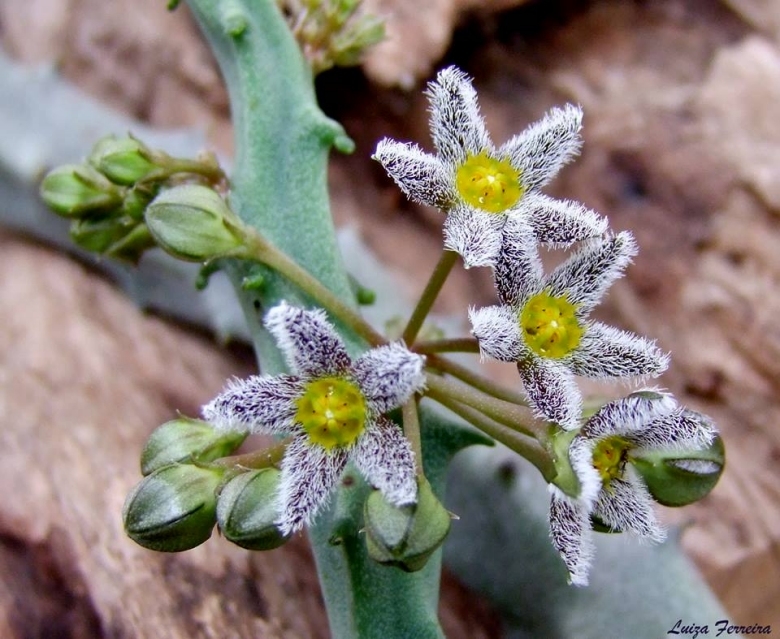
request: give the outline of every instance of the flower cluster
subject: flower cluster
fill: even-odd
[[[669,357],[650,340],[588,318],[611,284],[621,276],[638,250],[630,232],[609,233],[606,219],[577,203],[552,199],[539,191],[580,148],[581,109],[572,105],[552,110],[542,119],[498,148],[491,143],[470,81],[461,71],[448,67],[430,84],[431,128],[436,155],[427,154],[415,145],[385,139],[379,143],[374,156],[412,200],[439,208],[447,215],[444,225],[444,247],[461,255],[466,266],[492,267],[499,305],[468,310],[473,331],[482,356],[516,364],[530,408],[568,445],[555,453],[559,475],[552,479],[551,536],[565,563],[572,583],[586,584],[592,549],[590,532],[592,521],[614,531],[629,531],[658,542],[664,533],[653,515],[651,495],[632,464],[649,451],[701,450],[712,444],[716,431],[707,419],[678,407],[671,395],[649,390],[606,405],[583,424],[581,395],[575,377],[616,380],[639,380],[660,375],[668,367]],[[579,246],[555,269],[545,274],[538,252],[539,244],[566,248],[578,242]]]
[[[383,414],[402,404],[424,385],[423,358],[397,343],[371,349],[352,362],[344,344],[321,310],[308,311],[282,303],[267,312],[265,323],[286,359],[292,375],[258,376],[233,381],[223,392],[203,408],[203,417],[218,428],[229,431],[258,432],[293,436],[283,457],[278,500],[280,519],[277,524],[284,535],[293,532],[310,523],[325,502],[350,459],[368,481],[381,491],[391,505],[402,506],[415,503],[417,498],[416,469],[412,449],[399,428]]]

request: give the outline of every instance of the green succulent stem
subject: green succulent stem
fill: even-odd
[[[470,368],[446,358],[433,354],[427,356],[426,362],[428,367],[450,375],[484,393],[501,400],[521,406],[528,406],[526,398],[520,393],[507,388],[486,377],[476,373]]]
[[[478,410],[456,400],[451,395],[429,386],[426,396],[439,403],[478,428],[483,432],[522,456],[530,462],[537,468],[548,483],[557,476],[557,471],[553,459],[544,446],[532,437],[507,426],[492,419]]]
[[[428,281],[424,290],[402,334],[403,341],[409,346],[413,345],[422,326],[450,273],[458,258],[458,254],[454,251],[444,250]]]
[[[498,399],[457,380],[443,378],[427,372],[426,377],[426,395],[450,398],[473,409],[495,421],[504,425],[513,430],[534,438],[545,443],[547,439],[547,427],[535,420],[529,409],[524,406],[519,406],[513,403]]]

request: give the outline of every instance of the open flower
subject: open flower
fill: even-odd
[[[680,407],[671,395],[653,390],[644,390],[605,405],[587,421],[571,441],[568,452],[569,462],[579,484],[579,496],[571,497],[557,486],[551,485],[550,525],[552,541],[565,563],[572,583],[586,586],[593,553],[592,525],[593,521],[614,531],[633,533],[642,538],[657,542],[665,539],[665,531],[656,518],[653,508],[653,500],[645,484],[632,464],[632,460],[646,453],[703,449],[710,445],[716,433],[711,423],[698,414]]]
[[[564,246],[605,232],[607,223],[605,219],[578,203],[550,198],[538,192],[580,149],[581,108],[571,105],[552,109],[539,121],[497,148],[491,143],[470,79],[456,67],[450,67],[441,71],[428,89],[431,111],[430,126],[437,155],[426,154],[416,145],[385,139],[379,142],[374,156],[409,198],[419,203],[434,206],[448,213],[444,226],[445,247],[462,255],[466,267],[491,265],[500,250],[502,227],[508,215],[520,215],[531,225],[539,242]]]
[[[589,319],[589,315],[613,281],[620,277],[637,249],[629,232],[591,240],[548,275],[544,275],[534,241],[533,232],[520,218],[510,218],[503,229],[503,244],[495,265],[495,282],[501,305],[469,310],[473,334],[478,339],[481,353],[502,361],[516,362],[528,397],[538,416],[568,429],[577,428],[581,411],[581,396],[574,380],[575,375],[593,378],[618,378],[654,376],[664,372],[669,358],[651,342],[641,337]]]
[[[352,362],[339,335],[320,310],[310,311],[292,307],[283,302],[268,312],[265,323],[285,357],[293,375],[256,376],[234,381],[202,410],[205,419],[222,429],[293,435],[283,458],[279,494],[281,518],[278,524],[284,535],[310,523],[325,502],[350,459],[370,483],[379,489],[392,504],[399,506],[416,503],[415,461],[411,447],[399,428],[382,414],[401,405],[424,385],[423,358],[397,343],[371,349]]]

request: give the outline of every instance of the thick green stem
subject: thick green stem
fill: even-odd
[[[557,473],[554,463],[550,455],[538,441],[531,437],[518,432],[489,418],[479,411],[463,404],[443,392],[429,388],[427,396],[449,409],[488,435],[522,456],[536,466],[548,483],[554,479]]]
[[[520,393],[507,388],[481,375],[466,367],[446,358],[434,355],[429,355],[426,360],[429,367],[450,375],[479,390],[498,399],[522,406],[528,405],[525,397]]]
[[[426,396],[435,393],[439,396],[445,396],[455,399],[459,402],[473,408],[492,419],[514,430],[535,438],[545,443],[547,439],[547,427],[535,420],[528,408],[497,399],[456,380],[442,378],[429,373],[426,376]]]
[[[414,342],[430,310],[457,260],[458,254],[452,251],[445,250],[435,268],[404,330],[402,337],[404,342],[411,346]]]
[[[249,453],[224,457],[216,460],[211,464],[229,468],[254,469],[261,469],[279,465],[283,457],[285,451],[291,440],[292,439],[288,438],[268,448]]]

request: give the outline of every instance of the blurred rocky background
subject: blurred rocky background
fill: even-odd
[[[331,180],[336,222],[354,227],[411,296],[421,289],[440,251],[440,214],[409,203],[369,157],[377,140],[386,135],[430,147],[425,99],[419,90],[440,65],[456,63],[473,76],[492,137],[499,143],[562,101],[581,103],[585,112],[583,155],[551,185],[553,195],[579,200],[609,216],[613,227],[635,232],[641,253],[599,310],[601,318],[655,338],[673,354],[673,365],[661,381],[686,403],[713,416],[723,432],[729,458],[723,480],[709,498],[679,512],[664,510],[665,519],[681,526],[682,543],[736,623],[780,626],[780,69],[780,3],[775,0],[483,0],[365,0],[387,19],[388,40],[372,51],[361,69],[327,71],[317,82],[323,108],[358,142],[354,155],[333,157]],[[221,388],[226,377],[251,371],[252,356],[242,347],[225,348],[207,333],[140,310],[99,271],[24,233],[0,233],[0,446],[0,637],[325,637],[328,633],[311,558],[303,537],[274,553],[250,554],[219,540],[180,556],[153,555],[124,539],[119,514],[126,491],[138,480],[137,454],[150,430],[179,411],[190,414]],[[0,5],[0,50],[16,62],[34,68],[46,64],[88,96],[154,128],[191,127],[205,133],[209,145],[228,158],[232,148],[228,101],[216,67],[184,5],[171,14],[160,0],[5,0]],[[490,607],[447,577],[440,610],[448,637],[498,637],[499,620]],[[457,272],[436,310],[465,318],[465,306],[494,299],[488,272]],[[492,372],[514,383],[511,367],[494,366]],[[84,141],[84,154],[102,133]]]

